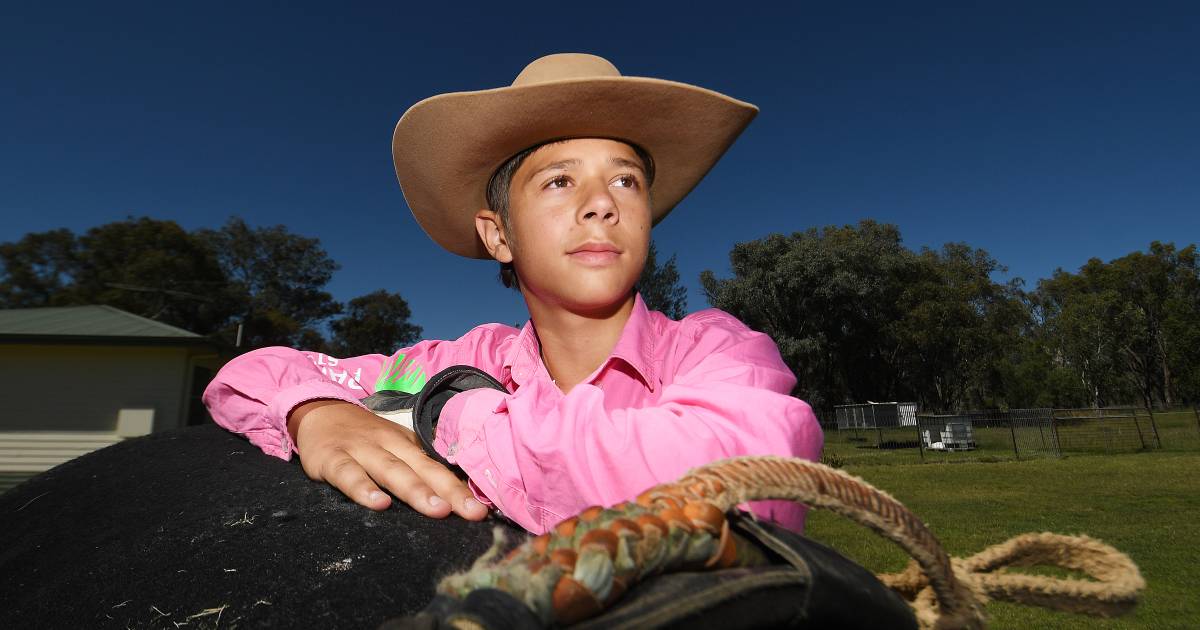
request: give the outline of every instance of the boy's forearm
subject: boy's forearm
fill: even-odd
[[[357,379],[372,376],[370,366],[383,362],[374,356],[340,360],[283,347],[273,347],[253,351],[232,360],[221,369],[206,389],[203,399],[215,422],[226,429],[245,436],[267,454],[289,460],[294,449],[294,431],[289,428],[289,421],[294,409],[312,401],[334,399],[353,404],[368,393]]]
[[[287,431],[293,443],[297,443],[297,437],[301,423],[306,418],[319,409],[332,406],[353,407],[358,406],[344,400],[332,399],[317,399],[296,406],[287,416]]]

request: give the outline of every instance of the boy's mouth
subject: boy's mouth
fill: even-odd
[[[620,250],[615,244],[604,242],[589,242],[581,245],[567,252],[572,259],[583,264],[596,266],[608,264],[616,260],[621,254]]]

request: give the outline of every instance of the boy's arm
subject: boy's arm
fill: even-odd
[[[380,485],[411,506],[429,516],[444,517],[452,510],[471,520],[487,515],[464,484],[444,467],[425,456],[412,431],[378,417],[364,408],[358,400],[380,389],[418,392],[430,373],[458,360],[456,343],[426,341],[391,356],[369,355],[344,359],[279,347],[261,349],[238,357],[223,367],[206,390],[203,398],[217,424],[245,436],[268,454],[288,460],[294,450],[299,454],[303,468],[310,478],[328,482],[359,504],[376,510],[387,509],[392,499],[380,490]]]
[[[203,400],[215,422],[228,430],[243,435],[267,454],[287,460],[297,451],[287,426],[287,419],[292,410],[304,403],[316,400],[337,400],[360,406],[360,399],[374,393],[376,383],[384,365],[391,365],[396,357],[406,357],[404,349],[392,357],[376,354],[340,359],[316,352],[303,351],[285,347],[268,347],[249,352],[233,359],[218,372],[203,394]]]
[[[508,395],[492,390],[472,390],[454,397],[444,408],[437,430],[437,449],[466,470],[477,486],[511,518],[536,533],[592,504],[607,505],[628,499],[652,485],[673,480],[694,466],[737,455],[775,455],[818,459],[824,438],[809,405],[788,395],[795,381],[769,337],[752,331],[728,314],[712,310],[685,319],[676,361],[668,367],[676,372],[654,407],[605,410],[603,390],[593,385],[579,384],[551,408],[538,408],[536,395]],[[799,530],[804,521],[801,507],[774,502],[754,505],[755,511]]]

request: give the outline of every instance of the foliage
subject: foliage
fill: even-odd
[[[338,267],[320,245],[319,240],[291,234],[282,226],[252,228],[241,219],[233,217],[220,230],[200,230],[197,235],[216,255],[237,299],[236,309],[238,321],[243,323],[243,342],[252,347],[275,345],[298,346],[305,337],[311,343],[320,336],[315,329],[321,322],[341,311],[341,306],[324,288]]]
[[[79,239],[76,267],[68,293],[77,304],[106,304],[192,331],[209,331],[232,316],[232,307],[225,298],[228,294],[225,276],[213,252],[174,222],[141,218],[111,223],[92,228]]]
[[[883,331],[888,322],[897,320],[901,285],[912,274],[910,257],[901,245],[897,228],[865,221],[857,227],[828,227],[736,244],[729,256],[734,278],[718,281],[710,271],[702,272],[700,282],[710,304],[733,314],[753,329],[767,333],[775,340],[783,358],[799,379],[795,392],[815,406],[823,407],[853,400],[885,397],[896,389],[886,365],[899,349]]]
[[[233,344],[241,327],[243,348],[279,345],[324,349],[327,345],[321,331],[326,321],[343,310],[325,288],[338,266],[315,239],[292,234],[283,226],[253,228],[240,218],[232,218],[218,230],[186,231],[173,221],[133,218],[94,227],[79,237],[67,229],[28,234],[18,241],[0,244],[0,309],[93,304],[105,304]],[[347,348],[377,341],[389,343],[418,336],[420,329],[408,323],[409,308],[399,295],[378,292],[350,301],[351,315],[338,321],[334,343]]]
[[[0,303],[10,308],[35,307],[52,305],[71,281],[71,275],[75,271],[77,252],[77,242],[74,234],[65,228],[41,233],[30,233],[17,242],[0,244],[0,263],[6,273],[0,283]]]
[[[1130,404],[1157,406],[1200,402],[1200,257],[1195,246],[1160,242],[1109,262],[1091,259],[1074,274],[1060,269],[1026,293],[1019,279],[1000,284],[992,278],[1005,268],[987,252],[960,242],[914,251],[904,246],[898,227],[867,220],[852,226],[832,226],[736,244],[730,253],[732,278],[718,279],[708,270],[699,278],[707,300],[771,336],[798,380],[794,392],[819,409],[847,402],[914,400],[928,411],[973,408]],[[351,300],[345,316],[329,322],[344,309],[325,288],[338,266],[315,239],[292,234],[284,226],[254,227],[235,217],[219,229],[188,232],[172,221],[132,218],[95,227],[78,236],[65,229],[28,234],[16,242],[0,243],[0,309],[104,303],[233,344],[240,326],[243,347],[285,345],[329,350],[343,355],[388,352],[419,337],[407,303],[399,295],[379,291]],[[661,265],[653,241],[638,287],[648,306],[678,320],[686,314],[687,292],[681,284],[674,254]],[[327,342],[322,333],[328,321],[335,338]]]
[[[1052,278],[1039,282],[1038,296],[1046,330],[1047,348],[1059,363],[1075,372],[1086,387],[1089,404],[1100,405],[1136,400],[1147,406],[1200,400],[1200,384],[1197,380],[1200,357],[1200,270],[1195,244],[1178,250],[1174,244],[1154,241],[1147,252],[1135,252],[1107,263],[1092,258],[1075,275],[1058,269]]]
[[[817,407],[856,401],[914,399],[927,408],[938,409],[979,404],[995,399],[1001,390],[993,358],[1001,355],[1025,318],[1017,284],[997,285],[989,276],[1000,267],[987,252],[952,243],[937,251],[914,252],[904,247],[897,227],[867,220],[855,226],[829,227],[737,244],[730,256],[734,277],[722,281],[706,270],[700,280],[710,303],[736,315],[753,328],[770,334],[799,380],[795,392]]]
[[[680,278],[676,265],[676,257],[674,253],[661,267],[657,262],[657,251],[655,243],[651,241],[645,266],[636,287],[649,309],[659,311],[671,318],[677,320],[681,319],[687,314],[687,289],[680,284]]]
[[[915,274],[901,290],[899,319],[889,328],[899,344],[896,362],[901,379],[924,406],[931,409],[951,409],[965,406],[991,407],[1004,398],[1005,386],[999,366],[1003,365],[1006,351],[1017,338],[1028,314],[1020,299],[1020,280],[1001,285],[991,279],[992,274],[1003,269],[986,251],[958,243],[949,243],[939,252],[924,248],[916,257]]]
[[[733,277],[719,280],[708,270],[700,278],[708,301],[772,336],[798,380],[795,392],[819,409],[848,402],[915,400],[927,411],[972,408],[1126,404],[1161,405],[1200,400],[1200,282],[1195,245],[1178,249],[1172,244],[1152,243],[1148,252],[1136,252],[1108,263],[1093,258],[1076,275],[1059,270],[1031,293],[1024,292],[1020,278],[1001,284],[991,278],[1005,269],[987,252],[960,242],[915,252],[903,246],[897,227],[864,220],[855,226],[832,226],[736,244],[730,254]]]
[[[0,245],[4,274],[0,286],[0,305],[10,308],[91,304],[108,304],[139,315],[193,331],[209,331],[232,315],[228,304],[219,298],[224,295],[225,279],[217,260],[210,250],[174,222],[141,218],[115,222],[93,228],[80,237],[65,229],[25,235],[20,241]]]
[[[411,344],[420,338],[422,328],[407,322],[411,314],[408,304],[400,295],[381,290],[349,300],[346,316],[333,320],[331,327],[335,336],[330,345],[331,352],[338,356],[355,356],[376,353],[390,354],[397,348]]]

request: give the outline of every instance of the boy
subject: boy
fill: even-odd
[[[244,435],[269,454],[286,459],[296,451],[308,476],[332,484],[361,505],[381,511],[392,501],[381,486],[424,515],[483,519],[490,505],[530,531],[540,533],[591,504],[612,505],[708,461],[739,455],[768,454],[817,458],[823,439],[809,405],[787,395],[795,381],[770,339],[713,308],[675,322],[645,308],[634,287],[646,259],[650,230],[696,185],[758,112],[753,106],[698,87],[656,79],[624,77],[606,60],[588,54],[546,56],[528,65],[509,88],[437,95],[413,106],[398,122],[392,144],[397,177],[415,218],[432,239],[454,254],[500,261],[504,283],[520,288],[531,318],[521,331],[495,323],[477,327],[456,341],[425,341],[393,354],[340,359],[283,348],[268,348],[242,355],[222,369],[203,396],[216,422]],[[437,452],[469,475],[467,484],[425,454],[411,430],[383,420],[361,407],[360,398],[382,389],[418,392],[430,374],[464,363],[493,375],[507,390],[477,389],[457,394],[442,408],[434,442]],[[793,504],[763,504],[754,511],[799,530],[804,511]]]

